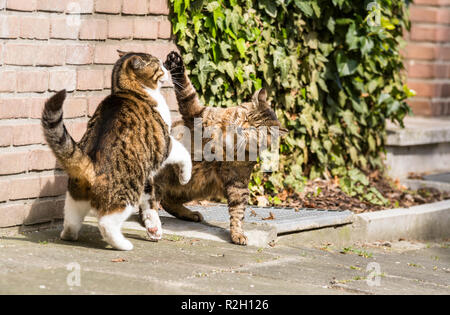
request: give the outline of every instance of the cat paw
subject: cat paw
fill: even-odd
[[[133,248],[134,247],[132,243],[129,241],[125,239],[124,239],[119,242],[110,245],[115,248],[115,249],[123,251],[131,251]]]
[[[188,154],[187,151],[182,148],[182,152],[181,153],[185,154],[184,161],[181,163],[178,176],[179,177],[179,181],[181,185],[186,185],[190,180],[192,176],[192,163]]]
[[[180,172],[179,177],[179,181],[181,185],[185,185],[190,181],[191,177],[191,173],[187,172]]]
[[[204,219],[201,213],[196,211],[197,212],[192,212],[192,221],[195,222],[202,222]]]
[[[248,241],[247,236],[246,237],[243,233],[233,232],[235,233],[231,233],[231,239],[234,244],[241,245],[247,245]]]
[[[146,213],[146,217],[144,221],[144,223],[146,230],[148,236],[151,241],[155,241],[156,242],[162,238],[163,231],[162,230],[162,225],[158,214],[156,210],[151,210]]]
[[[69,241],[77,241],[78,239],[78,233],[74,231],[70,228],[63,228],[65,229],[61,232],[60,237],[62,240]]]
[[[182,57],[176,51],[172,51],[167,57],[166,61],[164,63],[164,67],[173,74],[179,74],[179,73],[183,74],[185,69],[184,70],[184,65]]]

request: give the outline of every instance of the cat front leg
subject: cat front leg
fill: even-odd
[[[156,200],[154,192],[154,186],[152,181],[148,181],[150,182],[146,185],[145,191],[142,195],[140,199],[139,206],[139,214],[141,221],[146,229],[148,237],[152,241],[157,241],[161,239],[163,234],[162,225],[159,217],[158,210],[159,206]]]
[[[175,137],[170,136],[172,145],[171,150],[168,157],[164,162],[161,168],[168,164],[174,164],[179,166],[179,173],[178,175],[180,184],[183,185],[187,184],[190,180],[192,175],[192,164],[191,157],[189,153],[186,148],[182,145],[183,144],[174,138]]]
[[[247,245],[248,240],[246,235],[244,234],[243,225],[243,221],[246,207],[247,207],[249,196],[248,188],[248,184],[240,182],[235,182],[225,187],[225,191],[226,197],[228,201],[228,205],[230,217],[230,233],[231,239],[234,244],[243,245]]]

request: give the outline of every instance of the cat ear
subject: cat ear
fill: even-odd
[[[268,105],[267,102],[267,93],[266,89],[262,88],[263,89],[260,89],[253,94],[252,99],[253,104],[257,107],[263,107]]]
[[[262,88],[263,89],[260,89],[253,94],[252,100],[256,105],[260,105],[261,103],[265,103],[267,100],[267,93],[266,89]]]
[[[119,50],[117,50],[118,54],[119,54],[119,58],[120,58],[127,54],[128,52],[123,51]]]
[[[130,64],[132,68],[136,70],[141,69],[144,67],[145,63],[140,56],[134,56],[130,58]]]

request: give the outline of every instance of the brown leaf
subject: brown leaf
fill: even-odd
[[[275,218],[274,214],[271,212],[269,212],[269,217],[263,218],[261,219],[264,220],[274,220]]]
[[[116,263],[121,262],[127,262],[127,260],[123,258],[116,258],[114,259],[113,259],[110,261]]]

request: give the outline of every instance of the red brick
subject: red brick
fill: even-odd
[[[71,23],[67,16],[65,17],[52,17],[51,20],[51,27],[50,36],[51,38],[62,39],[77,39],[78,37],[80,26],[75,24]]]
[[[37,46],[30,44],[25,44],[7,43],[4,47],[5,52],[4,55],[4,63],[10,65],[18,65],[29,66],[34,64],[36,58],[37,50]]]
[[[121,12],[122,4],[122,0],[96,0],[95,3],[95,11],[101,13],[117,14]]]
[[[66,174],[54,174],[50,175],[44,175],[40,177],[40,197],[58,196],[63,194],[67,191],[67,186],[68,178]]]
[[[15,71],[7,70],[0,70],[0,92],[14,92],[16,89],[16,73]]]
[[[437,5],[439,6],[450,5],[450,0],[414,0],[414,4],[419,5],[419,4],[428,5]]]
[[[63,110],[64,116],[64,118],[73,118],[82,117],[86,116],[87,108],[87,102],[85,98],[70,98],[65,101]]]
[[[60,199],[41,200],[37,199],[30,205],[25,208],[25,217],[22,224],[28,225],[46,222],[51,221],[56,218],[60,218],[63,216],[64,200]]]
[[[87,69],[83,70],[78,70],[77,75],[77,89],[80,90],[102,90],[103,88],[103,69]]]
[[[1,134],[0,141],[0,147],[10,146],[12,142],[12,129],[10,125],[0,125],[0,136]]]
[[[30,105],[26,99],[18,98],[0,98],[0,119],[23,118],[27,118],[30,114]]]
[[[134,20],[134,36],[132,37],[139,39],[158,39],[159,21],[148,18],[137,18],[135,19]]]
[[[432,97],[436,98],[443,97],[450,97],[450,83],[432,81],[430,80],[412,80],[408,82],[408,87],[416,91],[417,92],[417,96],[422,97]]]
[[[169,20],[164,19],[164,20],[159,21],[158,33],[158,37],[164,39],[170,39],[171,35],[171,24]]]
[[[0,174],[2,175],[22,173],[26,171],[28,166],[27,159],[28,155],[26,151],[22,152],[4,152],[0,153]]]
[[[30,110],[29,117],[32,118],[41,118],[45,102],[48,99],[46,98],[40,97],[42,98],[27,98],[26,100],[26,104],[29,106]]]
[[[6,8],[11,10],[24,11],[35,11],[37,8],[37,0],[7,0]]]
[[[165,88],[161,90],[161,92],[164,97],[165,98],[170,110],[175,111],[179,110],[178,109],[178,104],[174,90],[170,88]]]
[[[48,88],[48,72],[44,71],[17,71],[17,92],[45,92]]]
[[[18,16],[5,15],[1,15],[3,16],[0,16],[0,38],[15,38],[19,37],[20,31],[20,21]]]
[[[127,0],[123,2],[122,12],[126,14],[140,15],[144,15],[148,13],[148,1],[146,0]]]
[[[0,179],[0,202],[8,200],[9,196],[9,179]]]
[[[174,50],[178,50],[175,44],[171,43],[151,43],[146,45],[146,52],[162,60],[166,60],[165,59],[170,52]]]
[[[444,60],[450,60],[450,47],[442,46],[438,49],[438,55],[437,59]]]
[[[122,39],[131,38],[133,35],[133,19],[129,19],[122,17],[113,17],[115,18],[110,18],[108,22],[108,38],[118,39]]]
[[[107,95],[99,95],[95,96],[90,96],[88,99],[88,113],[89,117],[92,117],[96,109],[101,102],[106,96]]]
[[[111,88],[112,72],[112,68],[106,68],[104,71],[104,87],[105,89],[109,89]]]
[[[56,159],[52,151],[48,148],[44,149],[34,149],[30,151],[28,157],[29,159],[27,165],[28,163],[28,170],[31,171],[35,171],[50,170],[55,168],[56,164]]]
[[[84,13],[92,13],[94,9],[94,1],[92,0],[79,0],[75,1],[69,1],[66,7],[66,12],[75,14]]]
[[[107,45],[96,45],[95,49],[94,62],[97,64],[114,64],[119,58],[119,56],[117,50],[119,49],[119,45],[109,44],[105,44]]]
[[[34,174],[35,175],[26,175],[10,179],[9,184],[10,185],[9,190],[9,200],[25,199],[38,197],[40,193],[40,180],[39,176]]]
[[[160,15],[160,14],[164,15],[168,15],[170,11],[169,10],[168,1],[170,0],[150,0],[149,5],[149,13],[151,14]]]
[[[408,76],[411,78],[448,78],[450,74],[450,65],[442,63],[436,63],[426,62],[414,61],[412,60],[407,62]]]
[[[410,13],[411,21],[416,22],[423,22],[443,24],[450,24],[450,9],[442,7],[427,7],[412,5],[410,8]]]
[[[78,45],[68,45],[66,48],[66,63],[72,65],[81,65],[92,64],[93,62],[94,53],[94,49],[92,45],[82,44]]]
[[[27,207],[23,205],[25,204],[20,203],[18,204],[5,203],[0,205],[0,227],[9,227],[13,226],[20,225],[22,224],[25,218],[25,212]]]
[[[52,12],[64,12],[66,9],[67,4],[74,0],[39,0],[37,4],[37,10],[41,11]]]
[[[50,24],[48,18],[44,18],[30,17],[21,17],[20,22],[20,37],[27,39],[48,39],[49,37]]]
[[[82,21],[81,25],[79,38],[81,39],[88,40],[103,40],[107,38],[107,34],[108,24],[106,20],[100,19],[89,19]]]
[[[120,46],[120,50],[122,51],[131,52],[146,52],[146,45],[137,41],[133,41],[135,42],[131,42],[125,43]]]
[[[437,47],[435,45],[431,44],[423,44],[413,43],[409,42],[404,51],[405,53],[405,58],[413,59],[430,60],[434,59],[437,57],[438,51]]]
[[[37,47],[36,60],[35,64],[39,66],[50,66],[63,65],[65,61],[65,57],[66,49],[65,45],[53,44],[44,44]]]
[[[70,120],[65,123],[67,129],[69,133],[76,142],[80,141],[86,130],[87,126],[87,120],[85,121],[74,120]]]
[[[418,41],[426,41],[441,42],[445,42],[450,41],[450,27],[438,25],[432,25],[412,24],[411,29],[410,35],[411,40]]]
[[[34,144],[44,144],[45,140],[40,122],[35,123],[26,123],[16,124],[12,126],[13,130],[13,145],[18,146]]]
[[[50,71],[49,82],[49,90],[52,91],[59,91],[63,89],[65,89],[68,91],[72,91],[76,89],[76,71],[71,69],[64,69],[66,70],[62,70]]]

